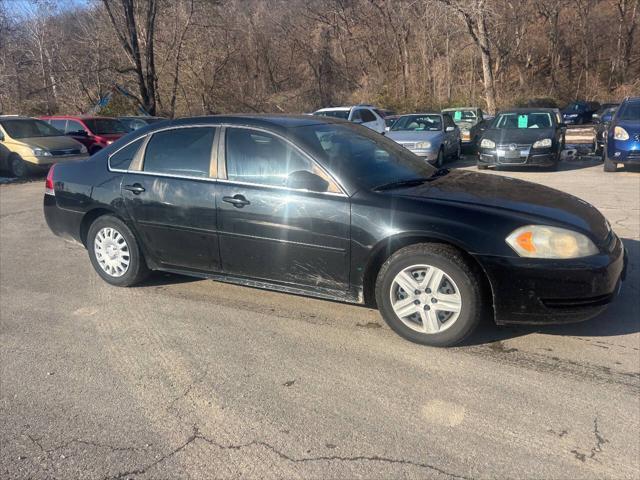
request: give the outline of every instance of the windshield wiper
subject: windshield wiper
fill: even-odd
[[[373,188],[373,190],[378,191],[400,188],[415,186],[417,186],[429,181],[429,178],[417,178],[401,180],[391,182],[379,185]]]
[[[435,171],[431,176],[427,177],[420,177],[414,178],[395,181],[379,185],[373,188],[374,191],[388,190],[398,188],[404,188],[421,185],[422,184],[443,176],[449,173],[449,169],[444,168],[440,168]]]

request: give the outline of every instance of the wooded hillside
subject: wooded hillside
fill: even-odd
[[[308,112],[322,106],[365,102],[404,111],[464,104],[483,106],[486,110],[522,103],[534,97],[548,97],[560,104],[578,98],[606,101],[640,93],[640,40],[637,26],[640,15],[640,0],[189,0],[108,0],[70,1],[39,0],[15,2],[0,0],[0,112],[29,114],[85,112],[116,84],[126,87],[149,112],[169,116],[194,115],[223,112]],[[110,105],[111,113],[124,113],[133,106],[123,102]]]

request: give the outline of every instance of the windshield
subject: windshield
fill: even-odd
[[[32,119],[16,119],[12,120],[4,120],[0,123],[9,136],[15,139],[29,138],[34,137],[40,137],[63,136],[64,133],[51,126],[47,123],[40,120]]]
[[[386,183],[429,177],[435,172],[435,168],[395,142],[364,127],[348,124],[320,124],[291,129],[293,133],[304,147],[314,156],[320,159],[327,168],[339,178],[347,178],[369,189]]]
[[[391,128],[392,131],[442,131],[442,120],[440,115],[407,115],[401,117],[395,122]]]
[[[95,134],[114,134],[127,133],[128,129],[119,121],[114,119],[104,118],[97,118],[95,119],[85,119],[84,122],[89,129]]]
[[[620,110],[618,117],[619,120],[627,120],[640,121],[640,101],[635,101],[633,102],[628,102],[623,105]]]
[[[565,108],[566,111],[580,111],[584,109],[585,105],[583,104],[578,103],[575,103],[571,104],[566,107]]]
[[[338,118],[347,120],[349,116],[349,111],[347,110],[333,110],[329,111],[318,111],[313,113],[313,115],[318,116],[324,116],[334,118]]]
[[[477,120],[477,116],[475,110],[448,110],[444,113],[448,113],[452,118],[456,124],[465,123],[475,123]]]
[[[503,129],[524,129],[547,128],[551,128],[553,125],[551,114],[546,112],[535,112],[531,113],[504,113],[499,115],[494,125],[494,128]]]

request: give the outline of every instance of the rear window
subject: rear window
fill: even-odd
[[[505,113],[498,116],[493,128],[504,129],[530,129],[551,128],[553,125],[551,114],[546,112],[541,112],[537,113]]]
[[[208,177],[211,158],[211,152],[215,129],[211,127],[192,127],[167,130],[154,133],[146,147],[143,170],[147,172],[162,173],[182,176],[199,177]]]
[[[640,101],[629,102],[625,103],[620,107],[620,111],[617,119],[624,120],[631,120],[640,121]]]
[[[83,121],[91,131],[95,134],[121,134],[128,133],[128,129],[119,121],[114,119],[106,118],[98,118],[94,119],[87,119]]]
[[[347,110],[334,110],[330,111],[318,111],[313,113],[313,115],[318,116],[324,116],[334,118],[338,118],[347,120],[349,116],[349,111]]]

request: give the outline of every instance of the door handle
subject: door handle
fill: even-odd
[[[137,195],[145,191],[145,188],[140,185],[141,184],[136,183],[132,185],[125,185],[123,188],[132,192],[136,195]]]
[[[225,202],[229,203],[238,208],[242,208],[246,205],[249,205],[250,203],[243,195],[237,194],[233,196],[224,196],[222,200]]]

